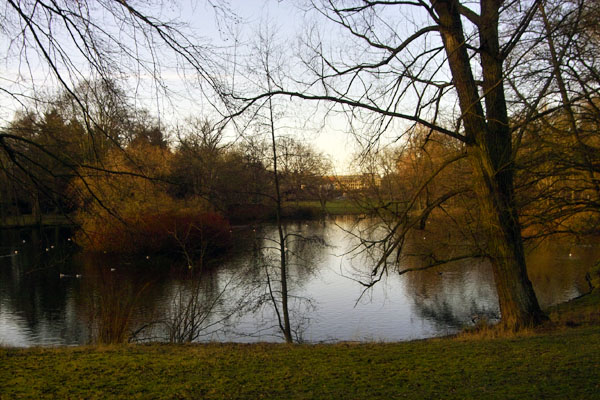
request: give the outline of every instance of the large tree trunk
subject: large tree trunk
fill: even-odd
[[[486,249],[492,263],[503,325],[513,330],[538,324],[544,317],[527,274],[522,240],[514,196],[512,146],[502,79],[502,61],[499,50],[498,33],[498,12],[501,2],[494,0],[482,0],[478,27],[480,38],[480,52],[485,104],[485,114],[471,67],[471,62],[466,48],[458,0],[439,0],[431,2],[440,19],[440,29],[458,97],[465,131],[467,151],[475,176],[474,187],[478,197],[482,218],[486,224]]]
[[[512,191],[513,183],[510,168],[505,167],[501,170],[492,164],[487,149],[482,149],[477,146],[470,146],[468,150],[471,163],[477,178],[474,184],[478,197],[482,221],[486,223],[485,227],[487,250],[492,265],[499,303],[502,325],[511,330],[518,330],[522,328],[534,326],[543,321],[545,317],[540,308],[531,283],[527,274],[521,231]]]

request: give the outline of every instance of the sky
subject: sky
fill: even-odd
[[[274,40],[286,57],[282,62],[286,75],[294,77],[295,67],[289,59],[301,36],[311,25],[310,15],[299,7],[302,1],[272,0],[208,0],[199,1],[182,0],[178,2],[160,1],[147,11],[161,20],[183,21],[194,36],[193,43],[211,48],[220,55],[213,60],[219,68],[220,79],[239,86],[247,83],[251,74],[242,67],[232,68],[233,64],[244,65],[257,56],[252,49],[258,37],[258,32],[268,27],[269,31],[276,32]],[[193,80],[197,77],[169,58],[168,51],[155,54],[162,67],[159,71],[139,71],[124,58],[120,58],[117,50],[113,55],[110,48],[108,56],[116,63],[122,63],[136,104],[160,115],[161,120],[171,125],[180,124],[188,117],[203,118],[218,118],[212,103],[202,96]],[[346,117],[342,114],[331,113],[324,117],[325,107],[289,99],[277,99],[276,110],[283,114],[275,121],[278,135],[294,136],[310,144],[331,158],[336,173],[346,173],[357,172],[356,164],[351,162],[357,150],[356,142],[350,133]],[[57,81],[34,53],[27,55],[28,64],[24,62],[17,43],[1,62],[0,89],[8,82],[14,81],[19,89],[35,86],[37,92],[56,93]],[[126,41],[131,42],[131,51],[138,51],[142,58],[149,60],[151,56],[142,40],[115,26],[114,31]],[[9,121],[20,106],[11,97],[0,94],[0,100],[3,105],[0,116],[3,122]],[[333,25],[329,27],[323,19],[319,19],[319,28],[329,42],[335,44],[338,39]],[[9,48],[9,39],[14,36],[10,29],[0,29],[0,47]],[[66,46],[65,51],[75,65],[85,65],[84,60],[75,58],[76,48]],[[167,96],[156,87],[156,81],[152,75],[157,72],[171,95]],[[224,5],[228,10],[222,13],[218,5]],[[73,87],[80,76],[72,76]],[[80,68],[84,77],[85,67]]]
[[[229,46],[232,42],[232,35],[239,35],[239,41],[248,46],[256,38],[257,32],[265,27],[276,32],[279,41],[293,45],[311,20],[306,18],[306,12],[300,7],[301,1],[277,0],[232,0],[230,4],[231,10],[239,19],[239,23],[232,26],[228,21],[212,11],[210,5],[199,5],[194,1],[184,2],[183,15],[193,15],[199,17],[190,20],[191,25],[198,28],[198,33],[208,38],[216,45]],[[312,105],[295,103],[292,117],[283,119],[277,122],[278,131],[282,134],[296,137],[312,145],[331,159],[335,172],[341,174],[357,172],[353,160],[357,150],[354,138],[348,133],[345,118],[324,118]]]

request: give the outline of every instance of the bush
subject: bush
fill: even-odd
[[[170,210],[159,213],[146,211],[138,214],[122,216],[120,221],[115,218],[97,218],[84,224],[84,231],[78,235],[78,241],[88,251],[126,254],[185,254],[198,256],[223,252],[231,245],[231,231],[229,222],[218,214],[211,212],[194,212],[187,210]]]

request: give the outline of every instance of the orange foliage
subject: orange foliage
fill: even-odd
[[[231,231],[229,223],[226,219],[215,213],[196,213],[188,210],[180,211],[169,210],[159,214],[151,213],[144,213],[125,218],[121,223],[102,223],[93,227],[89,226],[85,234],[80,235],[79,240],[88,251],[129,254],[186,253],[191,256],[224,251],[231,245]]]
[[[142,143],[125,149],[110,152],[100,171],[94,171],[76,184],[80,194],[81,202],[77,217],[81,225],[81,231],[76,239],[87,251],[127,254],[179,253],[188,256],[196,256],[224,250],[230,243],[230,226],[226,219],[211,211],[207,202],[200,198],[186,200],[174,199],[168,193],[168,178],[173,156],[169,149]]]

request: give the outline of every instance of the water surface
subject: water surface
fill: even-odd
[[[218,262],[195,265],[191,272],[184,264],[167,259],[141,256],[133,259],[83,255],[75,252],[67,230],[47,229],[43,231],[19,230],[2,231],[0,251],[0,344],[14,346],[86,344],[104,335],[122,334],[137,341],[153,340],[234,341],[240,342],[281,341],[271,296],[279,300],[278,267],[273,239],[277,237],[275,226],[266,225],[242,230],[234,254]],[[498,319],[497,299],[490,267],[483,261],[467,260],[420,272],[412,272],[399,276],[391,271],[383,280],[367,291],[358,281],[366,279],[374,261],[366,254],[349,253],[358,243],[355,218],[337,218],[329,220],[287,223],[285,232],[295,234],[288,244],[290,303],[291,317],[296,339],[309,342],[362,341],[396,341],[431,337],[454,333],[479,318]],[[562,302],[586,292],[588,288],[583,275],[600,255],[600,248],[594,243],[551,242],[529,251],[528,260],[529,273],[542,307]]]

